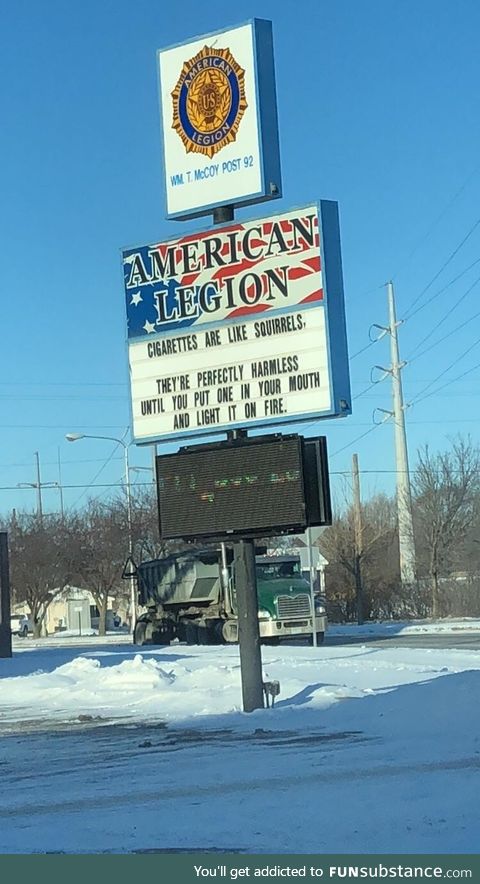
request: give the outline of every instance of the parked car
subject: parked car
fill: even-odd
[[[26,638],[29,633],[34,631],[30,618],[25,614],[12,614],[10,618],[10,627],[12,635],[17,635]]]

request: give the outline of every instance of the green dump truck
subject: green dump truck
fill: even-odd
[[[172,555],[163,559],[145,562],[138,566],[138,602],[142,611],[135,624],[134,639],[135,644],[167,644],[176,638],[189,644],[216,644],[237,642],[238,628],[234,564],[222,563],[221,550],[206,550]],[[287,638],[312,638],[312,603],[309,583],[302,574],[300,557],[291,555],[276,556],[256,556],[256,565],[259,629],[262,641],[272,644]],[[322,643],[326,627],[325,599],[314,593],[314,618],[318,644]]]

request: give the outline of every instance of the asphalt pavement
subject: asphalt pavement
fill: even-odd
[[[458,632],[422,633],[401,634],[389,636],[333,635],[326,633],[324,646],[358,645],[392,648],[398,647],[402,649],[406,647],[428,649],[432,648],[441,649],[480,650],[480,631],[473,631],[459,630]]]

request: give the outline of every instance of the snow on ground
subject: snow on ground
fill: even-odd
[[[126,643],[97,642],[75,647],[73,639],[51,645],[17,641],[13,659],[0,661],[0,732],[3,736],[0,852],[64,851],[79,852],[218,848],[243,852],[342,853],[476,852],[480,819],[477,782],[480,765],[480,654],[476,651],[355,645],[263,647],[264,678],[280,680],[281,692],[274,709],[242,714],[239,658],[237,647],[189,647],[181,645],[140,651]]]

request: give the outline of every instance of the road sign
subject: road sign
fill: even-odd
[[[138,570],[133,558],[129,555],[125,563],[122,573],[121,578],[124,579],[129,579],[137,576]]]
[[[246,205],[281,196],[281,183],[271,22],[255,19],[247,23],[233,28],[199,37],[182,44],[158,51],[158,61],[167,218],[190,218],[210,213],[220,205]]]
[[[337,206],[334,202],[322,202],[258,220],[210,229],[169,241],[123,251],[134,440],[138,443],[203,435],[243,427],[262,427],[350,414],[350,393]]]

